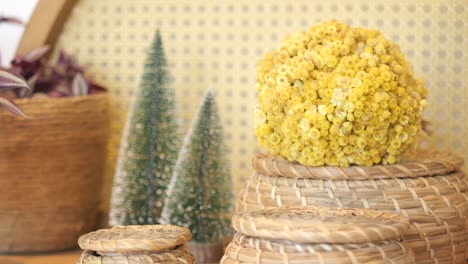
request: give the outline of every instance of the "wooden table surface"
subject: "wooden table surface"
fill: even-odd
[[[0,255],[0,264],[75,264],[79,258],[82,250],[78,250],[60,252],[54,253],[34,254],[14,255]]]

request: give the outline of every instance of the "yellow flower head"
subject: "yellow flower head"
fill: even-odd
[[[368,166],[381,162],[385,164],[397,162],[399,156],[413,144],[420,129],[422,112],[426,104],[427,91],[422,82],[414,78],[410,64],[406,61],[398,46],[388,40],[378,31],[360,28],[353,28],[335,21],[318,23],[304,32],[296,33],[285,39],[278,49],[267,54],[259,63],[257,69],[258,111],[256,134],[261,145],[286,158],[310,166],[330,165],[335,166],[348,166],[352,164]]]

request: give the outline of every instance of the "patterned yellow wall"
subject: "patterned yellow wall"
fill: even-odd
[[[389,38],[397,42],[414,66],[417,76],[426,80],[430,95],[426,116],[432,123],[434,133],[427,145],[443,149],[449,149],[468,158],[468,127],[466,123],[468,116],[467,98],[468,54],[467,44],[468,26],[468,3],[464,0],[405,1],[393,0],[365,1],[361,0],[333,0],[329,1],[311,0],[178,0],[81,0],[74,9],[58,42],[57,49],[63,49],[76,55],[79,61],[88,65],[96,79],[109,86],[112,97],[112,132],[107,180],[110,184],[122,128],[133,89],[138,80],[146,49],[157,27],[162,32],[173,78],[182,122],[186,129],[206,87],[213,86],[218,95],[218,101],[224,125],[227,144],[230,148],[233,172],[238,190],[242,180],[251,175],[250,160],[257,149],[253,131],[253,113],[256,101],[255,80],[255,65],[263,53],[276,47],[282,38],[295,31],[302,30],[319,21],[335,19],[354,25],[380,29]],[[104,197],[110,192],[108,187]]]

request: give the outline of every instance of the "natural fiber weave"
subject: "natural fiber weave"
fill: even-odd
[[[356,209],[328,208],[310,206],[305,208],[274,208],[257,211],[249,211],[237,214],[233,217],[232,222],[233,228],[238,232],[250,236],[271,239],[280,239],[300,243],[360,243],[389,240],[401,237],[402,233],[408,229],[410,220],[397,214],[392,214],[375,211]]]
[[[282,264],[286,263],[291,264],[324,264],[328,263],[339,264],[360,264],[364,263],[369,264],[407,264],[416,263],[407,255],[402,255],[393,259],[388,258],[384,259],[375,260],[371,258],[359,259],[360,260],[350,258],[338,259],[333,260],[333,262],[328,262],[325,260],[318,258],[313,258],[309,257],[302,261],[298,261],[286,262],[286,260],[267,260],[262,262],[262,259],[256,259],[253,261],[244,261],[234,260],[225,255],[221,260],[219,264],[259,264],[263,263],[267,264]]]
[[[298,163],[293,163],[283,159],[266,155],[259,154],[253,160],[253,166],[257,172],[271,176],[279,176],[301,178],[326,179],[350,179],[354,180],[367,179],[404,178],[412,178],[425,176],[444,175],[459,169],[463,164],[463,159],[453,154],[433,151],[420,151],[409,154],[402,163],[387,165],[364,167],[357,166],[345,167],[329,167],[325,166],[319,167],[310,167],[304,166]]]
[[[237,233],[234,236],[232,241],[238,245],[245,248],[253,248],[261,250],[285,253],[307,253],[312,254],[336,251],[346,251],[364,249],[374,246],[378,246],[386,251],[394,251],[402,247],[402,243],[394,243],[391,241],[374,242],[362,243],[339,243],[335,244],[325,243],[297,243],[287,240],[270,240],[262,238],[252,237],[247,236]]]
[[[256,172],[247,183],[241,192],[237,204],[237,212],[255,209],[288,206],[310,206],[361,208],[365,208],[397,213],[408,216],[412,224],[404,236],[408,246],[415,252],[416,263],[465,263],[468,259],[468,180],[462,171],[454,171],[445,175],[417,177],[410,176],[405,179],[403,176],[362,180],[346,179],[336,179],[335,175],[328,179],[322,178],[314,179],[305,177],[277,176],[268,176]],[[441,165],[442,161],[434,161]]]
[[[267,176],[257,173],[252,176],[241,193],[237,205],[237,210],[242,211],[267,207],[306,205],[334,206],[342,207],[378,209],[384,211],[406,213],[412,220],[423,221],[443,221],[439,218],[459,218],[461,213],[467,205],[465,196],[468,191],[468,186],[465,175],[461,172],[455,172],[444,176],[426,177],[392,180],[387,179],[375,180],[319,180],[283,177]]]
[[[134,254],[161,253],[184,244],[191,239],[191,233],[189,229],[182,227],[167,225],[147,225],[145,226],[119,226],[108,229],[104,229],[89,233],[84,235],[79,238],[78,243],[82,249],[95,251],[102,255],[111,253],[130,254]]]
[[[191,264],[196,263],[193,255],[188,251],[184,245],[178,247],[168,251],[156,254],[144,254],[146,255],[139,254],[121,255],[123,254],[100,255],[93,251],[84,251],[80,258],[79,262],[76,264],[165,264],[176,263]]]
[[[95,228],[99,206],[99,196],[106,155],[108,124],[108,94],[100,94],[82,97],[22,99],[15,101],[29,117],[25,120],[0,110],[1,127],[0,132],[0,252],[35,252],[67,249],[76,247],[76,241],[81,234],[88,232]]]
[[[280,250],[274,249],[266,249],[251,247],[244,245],[240,245],[236,240],[230,244],[226,250],[224,261],[227,259],[235,261],[239,263],[275,263],[282,264],[286,263],[291,264],[306,264],[341,263],[396,263],[400,264],[407,263],[414,263],[412,256],[412,252],[407,250],[405,245],[396,241],[388,242],[383,242],[375,244],[371,243],[364,244],[357,249],[347,250],[329,250],[320,252],[316,251],[312,254],[305,249],[315,247],[317,245],[300,244],[290,245],[290,252],[281,252],[281,241],[277,243]],[[327,244],[322,244],[322,248],[326,248]],[[226,262],[221,261],[221,263],[230,263]],[[255,238],[246,238],[250,240]]]
[[[284,264],[362,263],[415,263],[412,251],[408,249],[405,243],[400,243],[401,235],[409,226],[409,219],[400,215],[362,209],[325,208],[309,206],[304,208],[294,207],[272,208],[245,212],[236,214],[233,219],[233,226],[238,232],[227,248],[221,263],[229,263]]]

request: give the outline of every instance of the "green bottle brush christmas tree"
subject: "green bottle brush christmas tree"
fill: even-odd
[[[212,92],[208,91],[185,139],[175,168],[174,175],[168,188],[167,196],[162,214],[162,222],[189,228],[193,235],[192,244],[197,244],[197,250],[203,249],[217,259],[212,259],[208,256],[201,257],[192,247],[192,252],[197,256],[198,262],[203,263],[219,260],[222,255],[222,246],[218,257],[213,249],[209,249],[203,246],[222,245],[222,239],[231,233],[230,222],[230,214],[233,209],[232,178],[225,154],[222,135],[222,129],[217,107]]]
[[[168,87],[169,75],[167,69],[167,64],[160,34],[158,30],[150,47],[145,63],[143,74],[139,85],[135,93],[124,132],[121,145],[114,182],[111,205],[111,225],[150,224],[156,224],[162,209],[166,189],[171,177],[177,156],[179,146],[178,133],[178,126],[176,121],[174,91]]]

